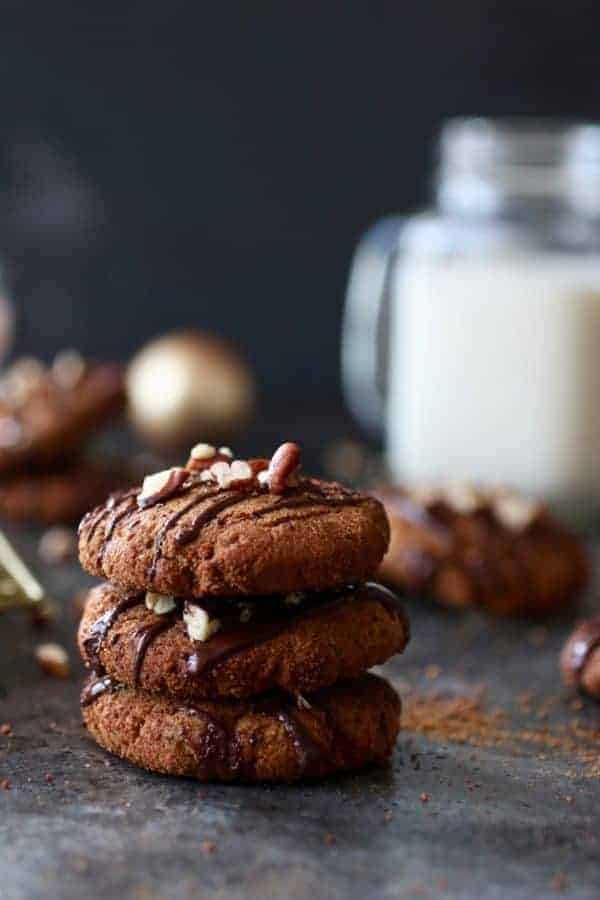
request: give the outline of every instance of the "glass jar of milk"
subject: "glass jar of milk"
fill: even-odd
[[[600,509],[600,126],[527,120],[503,121],[468,119],[451,121],[442,129],[436,187],[437,208],[403,218],[393,217],[371,228],[356,251],[349,283],[343,334],[343,379],[348,404],[369,429],[384,419],[388,465],[395,478],[421,482],[457,479],[508,484],[566,507]]]

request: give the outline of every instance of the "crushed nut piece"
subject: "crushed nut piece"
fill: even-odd
[[[189,473],[186,469],[178,467],[174,467],[148,476],[144,479],[142,490],[138,495],[137,502],[140,507],[145,508],[149,507],[161,501],[169,498],[176,493],[188,478]]]
[[[146,608],[159,615],[163,615],[172,611],[176,605],[174,596],[150,591],[146,591],[145,598],[145,604]]]
[[[221,623],[219,619],[211,619],[206,611],[201,607],[195,604],[186,602],[183,613],[183,619],[185,623],[188,635],[192,641],[204,642],[209,640],[211,636],[219,630]]]
[[[312,707],[308,700],[299,692],[296,695],[296,701],[298,709],[311,709]]]
[[[195,460],[205,460],[214,457],[216,454],[216,450],[214,446],[206,443],[198,443],[190,450],[190,457]]]
[[[201,848],[202,852],[209,855],[215,853],[217,849],[217,846],[215,842],[211,840],[204,840],[201,844]]]
[[[0,724],[0,734],[3,735],[8,736],[12,734],[12,727],[10,723],[4,723]]]
[[[430,800],[430,795],[424,792],[420,794],[420,798],[421,802],[426,803]]]
[[[1,779],[0,782],[0,789],[5,790],[10,790],[11,788],[11,784],[10,779],[6,778]]]
[[[272,493],[280,494],[284,492],[300,463],[300,448],[296,443],[290,442],[286,442],[279,447],[275,452],[270,462],[268,471],[269,477],[269,487]]]
[[[37,646],[34,651],[35,657],[43,671],[47,674],[54,677],[65,678],[69,676],[70,672],[69,658],[65,650],[61,645],[54,643],[44,643]]]

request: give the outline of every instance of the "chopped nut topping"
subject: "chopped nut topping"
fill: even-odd
[[[36,658],[40,666],[45,673],[54,677],[65,678],[69,676],[70,672],[70,666],[68,656],[65,650],[61,645],[54,643],[46,643],[36,646],[34,653]]]
[[[174,596],[170,595],[162,594],[150,591],[146,591],[145,598],[145,602],[146,608],[158,615],[163,615],[168,613],[175,609],[176,605]]]
[[[528,527],[534,520],[540,512],[540,507],[538,503],[528,498],[508,494],[497,498],[494,503],[493,510],[496,517],[504,526],[512,530],[519,531]]]
[[[226,488],[236,483],[250,482],[253,478],[253,473],[251,467],[246,461],[240,460],[235,460],[230,463],[223,461],[219,461],[210,466],[208,470],[209,475],[201,474],[201,480],[206,481],[216,481],[221,488]]]
[[[459,513],[466,514],[472,513],[482,505],[483,498],[479,492],[470,484],[466,482],[450,482],[443,488],[443,498],[454,511]]]
[[[51,369],[54,380],[60,387],[66,390],[74,388],[79,382],[85,373],[86,365],[85,361],[81,354],[75,350],[65,350],[58,353],[53,361]]]
[[[183,613],[183,619],[185,623],[188,635],[192,641],[204,642],[209,640],[211,636],[219,630],[221,623],[219,619],[211,619],[206,611],[201,607],[195,604],[186,602]]]
[[[145,508],[151,506],[176,494],[180,488],[188,478],[189,473],[186,469],[175,467],[147,476],[144,480],[142,490],[138,496],[137,500],[138,506]]]
[[[198,443],[190,450],[190,457],[195,460],[204,460],[209,459],[217,455],[216,450],[214,446],[206,443]],[[222,453],[220,449],[218,453]]]
[[[300,448],[297,444],[290,442],[286,442],[279,447],[275,452],[270,462],[268,472],[269,479],[268,482],[271,492],[278,494],[283,493],[288,485],[291,477],[299,466],[300,462]]]

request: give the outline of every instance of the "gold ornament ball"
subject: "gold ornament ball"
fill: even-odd
[[[149,342],[134,356],[128,368],[126,380],[130,420],[141,438],[152,446],[162,449],[179,449],[202,440],[218,443],[228,440],[242,429],[251,419],[255,402],[255,382],[251,371],[238,354],[219,338],[199,331],[187,330],[172,333]]]

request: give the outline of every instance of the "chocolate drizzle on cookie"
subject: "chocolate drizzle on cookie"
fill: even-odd
[[[118,682],[114,681],[111,676],[105,675],[100,677],[94,676],[86,683],[82,692],[80,700],[81,707],[85,707],[89,705],[102,695],[108,692],[112,692],[121,688]]]
[[[133,667],[133,682],[137,685],[140,679],[141,671],[146,653],[149,646],[158,635],[165,631],[174,624],[175,620],[173,616],[162,616],[156,621],[146,624],[136,631],[134,637],[136,642],[135,647]]]
[[[143,595],[137,594],[123,598],[110,608],[91,625],[87,635],[83,642],[83,647],[87,663],[97,674],[103,674],[104,668],[100,659],[100,651],[110,629],[119,616],[127,610],[141,603]]]
[[[266,618],[252,622],[240,627],[217,633],[206,642],[196,646],[194,652],[185,659],[185,672],[192,677],[204,675],[210,668],[241,651],[252,647],[256,647],[277,636],[288,628],[290,623],[317,617],[352,600],[347,587],[340,593],[331,592],[331,596],[326,600],[322,600],[322,595],[317,595],[319,601],[314,605],[306,605],[301,609],[291,611],[283,615],[280,610],[274,616],[266,612]],[[365,600],[382,604],[393,615],[403,617],[408,631],[408,624],[400,601],[391,591],[375,583],[368,583],[355,589],[354,595],[357,600]]]

